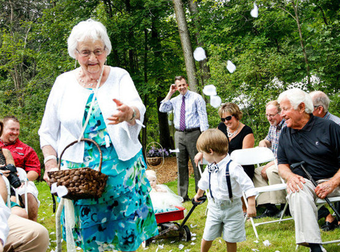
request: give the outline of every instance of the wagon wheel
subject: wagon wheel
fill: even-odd
[[[182,229],[183,229],[183,233],[181,232],[180,231],[181,235],[181,239],[182,237],[186,242],[187,240],[187,242],[191,240],[191,233],[189,227],[186,225],[184,225]]]
[[[156,142],[151,142],[146,146],[145,151],[146,162],[148,166],[152,166],[154,167],[161,168],[164,164],[164,154],[163,152],[161,157],[148,157],[148,152],[153,148],[159,149],[163,149],[162,145]]]

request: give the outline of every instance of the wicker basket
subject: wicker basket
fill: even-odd
[[[162,161],[163,157],[147,157],[147,163],[153,166],[155,166],[159,165]]]
[[[47,173],[50,178],[51,184],[56,182],[58,186],[65,186],[68,190],[68,194],[62,197],[74,200],[80,199],[99,198],[102,194],[105,188],[108,176],[102,173],[101,174],[102,158],[102,154],[101,150],[99,146],[96,142],[91,139],[84,138],[80,141],[87,141],[92,143],[98,148],[100,155],[99,167],[99,171],[97,171],[87,167],[83,168],[72,169],[64,170],[60,170],[61,163],[59,161],[58,167],[59,171],[53,171]],[[63,151],[60,156],[60,161],[63,155],[63,154],[67,148],[78,142],[79,141],[74,141],[65,147]]]

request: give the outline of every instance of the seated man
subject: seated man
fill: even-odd
[[[0,176],[0,242],[0,252],[4,251],[7,252],[11,251],[30,252],[44,252],[47,250],[49,242],[49,235],[47,229],[40,224],[30,220],[22,218],[16,215],[11,214],[9,209],[4,203],[7,199],[7,192],[6,185],[1,175]]]
[[[0,139],[0,147],[4,149],[8,149],[11,153],[13,157],[16,166],[24,169],[27,173],[27,177],[29,181],[28,186],[28,193],[27,197],[28,203],[28,217],[32,220],[37,221],[38,209],[40,203],[38,199],[38,191],[33,181],[37,179],[40,175],[41,171],[40,164],[38,157],[35,151],[29,146],[25,144],[18,139],[20,132],[20,126],[19,122],[17,118],[13,116],[6,116],[3,120],[3,130]],[[24,191],[22,187],[17,189],[19,195],[23,195]],[[25,204],[27,202],[22,202]]]
[[[311,97],[304,91],[294,88],[281,93],[278,99],[284,119],[286,120],[287,126],[282,131],[279,141],[278,155],[279,171],[279,175],[286,180],[289,206],[291,214],[294,219],[295,225],[296,244],[309,246],[312,252],[323,252],[322,243],[317,217],[317,208],[314,200],[318,197],[323,199],[327,196],[340,195],[340,173],[339,169],[340,143],[340,128],[337,124],[330,120],[326,120],[313,116],[313,105]],[[291,165],[305,160],[304,166],[318,184],[316,188],[311,181],[306,178],[306,174],[300,169],[291,170]]]
[[[333,121],[339,125],[340,125],[340,118],[332,114],[328,111],[330,100],[326,94],[324,92],[320,91],[314,91],[309,93],[312,99],[314,108],[313,113],[313,115],[322,118]],[[325,223],[321,228],[325,231],[329,231],[335,229],[338,225],[338,223],[330,213],[328,209],[324,206],[319,209],[318,214],[318,219],[326,218],[325,219]],[[338,211],[340,211],[340,207],[338,203],[339,202],[336,203]]]
[[[326,119],[331,120],[340,125],[340,118],[330,113],[328,110],[330,102],[330,100],[326,94],[324,92],[320,91],[314,91],[310,93],[310,95],[312,98],[314,108],[313,113],[314,116],[320,117]]]
[[[266,103],[266,115],[267,119],[270,124],[269,130],[267,135],[264,139],[259,142],[259,147],[264,147],[271,148],[276,159],[277,157],[278,142],[282,129],[286,126],[284,118],[282,118],[280,106],[276,100]],[[257,200],[257,205],[267,207],[263,214],[256,218],[271,217],[277,215],[278,218],[280,218],[286,202],[286,193],[284,189],[280,191],[275,191],[267,192],[260,194]],[[255,172],[253,180],[255,187],[259,187],[277,184],[282,183],[277,168],[274,164],[274,160],[263,166],[255,169]],[[281,209],[280,213],[275,204],[281,204]]]

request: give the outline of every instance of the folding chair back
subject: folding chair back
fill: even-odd
[[[234,150],[231,154],[231,159],[241,165],[256,165],[256,167],[260,167],[264,163],[271,162],[269,161],[274,161],[275,166],[277,167],[277,162],[273,153],[269,148],[263,147],[256,147],[254,148],[242,149]],[[254,188],[257,190],[256,200],[260,194],[266,192],[284,190],[286,189],[286,185],[282,179],[282,184],[277,184]],[[252,218],[250,217],[253,228],[256,237],[259,238],[256,228],[256,226],[267,224],[284,221],[293,219],[289,218],[283,219],[283,214],[280,219],[271,221],[260,222],[254,223]],[[245,196],[243,192],[244,202],[247,203]],[[288,207],[286,202],[285,209]]]

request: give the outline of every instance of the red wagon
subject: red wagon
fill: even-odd
[[[185,208],[183,207],[175,206],[178,210],[160,213],[155,214],[155,215],[159,230],[159,234],[149,239],[142,244],[146,247],[152,242],[152,240],[168,238],[176,238],[183,239],[186,241],[191,241],[191,233],[189,227],[185,224],[188,219],[196,207],[196,206],[201,204],[205,202],[207,196],[204,196],[198,199],[202,201],[196,202],[193,198],[192,202],[193,206],[188,213],[184,219],[184,215]],[[174,222],[183,219],[181,224]]]

